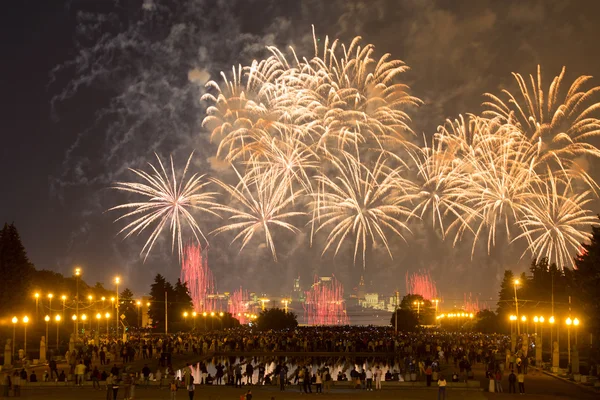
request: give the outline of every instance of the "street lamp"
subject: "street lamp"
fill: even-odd
[[[81,317],[82,322],[83,320],[83,330],[85,333],[85,325],[87,318],[86,314],[82,314]]]
[[[195,331],[196,327],[196,320],[197,312],[195,311],[192,312],[193,322],[193,328]]]
[[[97,322],[97,326],[98,336],[100,333],[100,321],[102,317],[101,313],[97,313],[96,316]]]
[[[432,302],[435,303],[435,315],[437,319],[438,313],[438,303],[441,301],[438,299],[433,299]]]
[[[27,357],[27,325],[29,321],[29,320],[28,316],[24,316],[23,320],[24,326],[24,353],[26,359]]]
[[[46,337],[46,343],[49,343],[48,326],[48,324],[50,320],[50,316],[48,315],[46,315],[44,319],[46,323],[46,334],[45,339]]]
[[[137,307],[137,311],[138,327],[139,329],[141,326],[141,315],[140,311],[141,305],[141,301],[137,301],[136,303]]]
[[[518,308],[518,302],[517,291],[517,287],[520,283],[519,279],[515,279],[514,282],[514,287],[515,307],[517,320],[519,315]],[[517,324],[517,334],[520,335],[520,327],[518,321]]]
[[[58,354],[59,342],[59,322],[61,321],[61,317],[60,315],[56,315],[55,317],[56,325],[56,346],[57,352]]]
[[[38,318],[38,311],[39,299],[40,295],[37,291],[34,295],[35,300],[36,304],[36,321]]]
[[[574,318],[573,323],[573,324],[575,328],[575,346],[577,347],[578,342],[577,335],[577,327],[578,327],[580,322],[578,318]]]
[[[568,363],[570,366],[571,362],[571,355],[570,336],[570,328],[573,322],[571,318],[569,316],[566,320],[567,329],[568,333]]]
[[[76,290],[76,316],[79,315],[79,289],[78,291],[79,283],[79,278],[81,274],[81,268],[77,267],[76,269],[75,267]],[[78,323],[77,318],[74,319],[75,323],[75,339],[77,342],[78,338]]]
[[[285,304],[284,305],[284,309],[287,314],[288,310],[288,307],[290,300],[286,298],[286,299],[281,300],[281,303]]]
[[[183,313],[184,321],[186,327],[187,325],[187,321],[188,313],[187,311]]]
[[[204,318],[204,329],[206,332],[207,328],[206,322],[207,312],[203,312],[203,314],[202,314]]]
[[[525,315],[524,314],[521,318],[522,323],[525,324],[526,324],[527,332],[528,335],[528,328],[527,319]]]
[[[63,309],[62,314],[62,318],[64,318],[66,305],[65,304],[67,297],[64,295],[61,296],[61,297]]]
[[[106,327],[107,339],[108,341],[109,333],[109,327],[110,313],[107,312],[105,315],[106,321]]]
[[[215,313],[213,312],[211,312],[210,315],[212,317],[211,320],[211,330],[214,330],[214,319]]]
[[[13,337],[12,346],[13,360],[15,360],[15,350],[14,352],[15,346],[15,336],[16,324],[18,323],[18,319],[15,315],[12,319],[13,327]]]
[[[414,301],[413,304],[417,306],[417,310],[418,318],[416,319],[420,320],[420,306],[425,304],[424,303],[423,301]]]
[[[116,286],[116,293],[117,297],[116,302],[117,300],[116,309],[116,326],[117,324],[116,331],[116,337],[118,341],[119,335],[119,288],[120,278],[116,276],[115,280]]]
[[[74,329],[76,330],[78,326],[77,321],[78,319],[77,315],[74,314],[72,317],[72,318],[74,325]]]
[[[53,294],[51,293],[50,292],[47,296],[49,300],[49,313],[53,312],[52,311],[51,305],[53,297]]]

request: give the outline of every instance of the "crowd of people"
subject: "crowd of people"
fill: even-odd
[[[527,346],[519,342],[513,350],[508,336],[470,333],[422,331],[411,333],[397,333],[388,327],[299,327],[291,330],[260,332],[248,327],[206,332],[191,332],[166,335],[130,334],[127,341],[103,338],[96,344],[92,338],[84,338],[82,342],[64,355],[63,369],[54,357],[40,378],[23,370],[16,376],[3,375],[4,392],[10,387],[17,394],[22,381],[43,381],[72,382],[76,385],[82,385],[84,381],[92,381],[94,389],[102,389],[99,382],[104,382],[108,398],[115,397],[119,389],[126,392],[126,397],[135,391],[136,384],[148,386],[150,382],[174,390],[185,388],[193,395],[193,385],[198,384],[230,385],[239,387],[243,385],[266,384],[278,385],[284,391],[288,385],[298,385],[303,392],[311,393],[314,385],[315,392],[328,392],[334,382],[349,382],[353,387],[369,391],[379,389],[382,381],[424,380],[428,386],[440,380],[442,368],[451,370],[452,382],[465,381],[474,378],[472,364],[482,364],[490,381],[490,391],[501,391],[504,369],[517,372],[508,375],[509,391],[518,381],[520,390],[524,391],[524,376],[527,372]],[[172,368],[172,358],[182,354],[199,360],[221,355],[228,361],[213,363],[214,375],[209,374],[206,364],[200,362],[197,367],[191,365],[178,372]],[[337,367],[338,374],[332,374],[334,365],[319,363],[314,370],[315,353],[336,355],[335,360],[356,360]],[[311,357],[296,357],[293,368],[281,358],[285,353],[312,353]],[[227,359],[226,354],[244,353],[246,357]],[[269,370],[261,359],[269,358],[266,354],[272,354]],[[158,361],[158,368],[153,371],[148,365]],[[199,382],[193,382],[194,375],[199,376]],[[259,378],[253,382],[256,369]]]

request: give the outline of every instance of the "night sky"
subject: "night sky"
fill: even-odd
[[[180,164],[195,149],[195,170],[217,176],[222,172],[212,158],[215,150],[201,124],[206,105],[199,101],[204,88],[188,79],[188,71],[196,69],[215,79],[220,71],[266,56],[265,45],[294,46],[299,54],[311,56],[311,23],[320,37],[337,37],[347,43],[356,35],[375,45],[377,58],[387,52],[412,67],[403,78],[411,87],[411,93],[426,103],[411,114],[416,137],[431,137],[437,126],[461,113],[481,112],[482,93],[516,89],[510,72],[535,73],[537,63],[543,67],[545,87],[565,64],[568,84],[579,75],[600,75],[598,1],[372,0],[211,1],[111,0],[24,0],[6,3],[1,14],[2,44],[1,81],[2,117],[0,221],[15,222],[35,268],[69,273],[76,264],[82,267],[87,282],[107,282],[117,273],[136,294],[146,292],[156,272],[175,280],[179,273],[177,255],[172,255],[168,238],[163,238],[145,263],[139,254],[146,237],[124,241],[117,234],[121,226],[112,222],[119,215],[105,211],[129,198],[108,189],[113,181],[134,179],[127,167],[138,168],[155,161],[154,151],[165,160],[171,153]],[[496,287],[505,267],[523,271],[530,262],[529,256],[520,259],[523,248],[501,241],[488,257],[483,243],[471,261],[469,241],[454,247],[425,224],[419,224],[406,244],[394,238],[394,260],[379,252],[364,272],[359,264],[353,267],[350,252],[335,259],[309,247],[307,235],[281,239],[281,258],[276,265],[258,241],[242,251],[226,236],[211,240],[210,263],[221,291],[232,290],[242,284],[252,291],[264,291],[276,295],[290,291],[293,277],[301,276],[306,284],[313,274],[335,273],[350,293],[363,273],[371,290],[389,294],[397,288],[403,291],[406,271],[429,270],[446,300],[462,299],[464,293],[477,294],[482,300],[496,297]],[[597,161],[590,161],[589,172],[597,169]]]

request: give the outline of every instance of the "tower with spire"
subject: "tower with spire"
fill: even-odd
[[[364,276],[361,275],[361,276],[358,288],[357,297],[359,301],[365,299],[365,289]]]

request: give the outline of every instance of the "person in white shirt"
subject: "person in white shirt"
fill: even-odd
[[[382,374],[380,368],[377,366],[375,370],[374,377],[376,386],[375,388],[376,390],[380,390],[381,388],[381,382]]]
[[[368,391],[372,391],[373,389],[372,385],[373,379],[373,373],[371,369],[372,368],[368,368],[366,372],[366,390]]]

